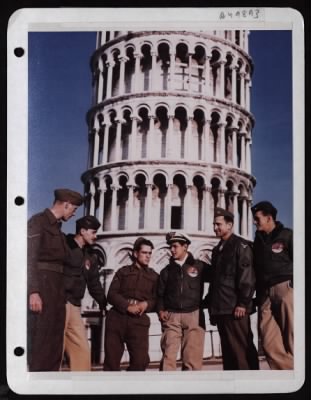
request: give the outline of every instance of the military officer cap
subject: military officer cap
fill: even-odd
[[[74,205],[79,206],[83,203],[83,198],[81,194],[75,191],[69,189],[63,188],[59,189],[55,189],[54,193],[55,199],[56,200],[65,202],[69,202]]]
[[[184,243],[189,245],[191,242],[191,241],[188,235],[182,232],[168,232],[166,236],[166,240],[167,244],[170,244],[174,242],[179,242]]]
[[[76,221],[76,226],[77,230],[80,230],[81,228],[88,229],[98,230],[101,224],[100,223],[96,217],[89,215],[90,216],[85,216],[81,218]]]
[[[265,214],[272,215],[273,218],[276,218],[277,213],[277,209],[275,208],[271,202],[267,201],[262,201],[258,203],[251,208],[252,214],[254,215],[257,213],[255,212],[261,211]]]
[[[217,216],[221,216],[229,218],[233,220],[234,220],[234,215],[229,211],[219,207],[216,207],[214,213],[214,218],[219,217]]]

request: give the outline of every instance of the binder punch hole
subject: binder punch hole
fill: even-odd
[[[18,47],[14,49],[14,53],[16,57],[20,57],[19,58],[23,56],[25,52],[23,48],[22,47]]]
[[[14,355],[18,357],[22,356],[25,352],[24,348],[20,347],[16,347],[14,350]]]
[[[20,206],[24,204],[24,198],[20,196],[17,196],[14,201],[17,206]]]

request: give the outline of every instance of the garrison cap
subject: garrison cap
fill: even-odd
[[[214,211],[214,218],[215,218],[219,216],[227,217],[232,219],[233,221],[234,219],[234,215],[229,211],[219,207],[216,207]]]
[[[55,199],[56,200],[65,202],[67,201],[74,205],[79,206],[83,203],[83,198],[81,194],[75,191],[69,189],[63,188],[59,189],[55,189],[54,193]]]
[[[151,241],[143,237],[138,237],[135,241],[133,247],[133,251],[138,251],[141,245],[144,244],[149,246],[153,249],[154,247]]]
[[[168,232],[166,236],[166,240],[167,244],[170,244],[177,241],[178,242],[184,243],[189,245],[191,242],[191,241],[188,235],[182,232]]]
[[[100,223],[96,217],[89,215],[90,216],[85,216],[81,218],[76,221],[76,226],[77,230],[81,229],[82,228],[87,229],[91,229],[98,230],[101,224]]]
[[[270,201],[262,201],[258,203],[251,208],[252,214],[254,215],[257,213],[255,212],[261,211],[267,214],[271,215],[275,218],[277,214],[277,210]]]

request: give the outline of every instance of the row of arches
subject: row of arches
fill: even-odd
[[[105,232],[124,231],[184,229],[189,232],[205,232],[209,235],[213,235],[213,216],[215,207],[222,207],[231,211],[236,216],[235,231],[244,236],[251,235],[251,226],[252,222],[249,208],[251,201],[252,187],[247,181],[239,180],[235,177],[228,178],[224,181],[216,175],[209,179],[202,173],[195,173],[191,179],[181,171],[177,171],[169,177],[163,172],[155,172],[150,180],[143,170],[138,170],[129,177],[126,173],[122,173],[115,177],[110,174],[95,178],[86,184],[85,190],[88,195],[87,212],[98,217],[102,224],[101,230]]]
[[[203,33],[214,36],[230,41],[238,46],[242,47],[248,53],[248,31],[242,30],[222,30],[220,31],[215,30],[211,31],[207,31]],[[112,40],[114,40],[126,35],[136,33],[131,31],[99,31],[97,37],[97,48]]]
[[[119,109],[111,107],[104,114],[100,113],[93,117],[89,124],[93,127],[89,136],[90,144],[89,166],[94,167],[114,162],[133,160],[151,160],[158,159],[162,160],[169,159],[191,161],[200,161],[221,163],[245,170],[250,172],[251,168],[251,128],[250,123],[247,119],[229,112],[225,116],[219,108],[209,111],[199,106],[190,111],[186,105],[182,104],[171,107],[167,104],[161,102],[158,106],[152,107],[147,104],[141,104],[134,108],[129,106]]]
[[[249,109],[251,78],[251,65],[246,57],[234,49],[227,46],[222,46],[217,43],[200,41],[191,45],[178,36],[179,43],[174,43],[162,36],[153,38],[135,39],[124,42],[120,42],[97,53],[92,65],[94,94],[94,103],[101,102],[106,99],[131,93],[150,91],[167,91],[188,92],[226,99]]]

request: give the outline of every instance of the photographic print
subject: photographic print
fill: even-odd
[[[297,390],[304,381],[304,315],[304,295],[303,291],[304,273],[303,241],[298,242],[292,232],[303,231],[303,117],[303,30],[301,16],[293,10],[263,9],[254,7],[231,9],[151,9],[117,9],[63,10],[19,10],[11,19],[8,42],[9,56],[8,205],[8,288],[13,284],[14,271],[19,270],[18,303],[11,302],[8,290],[8,308],[19,314],[18,330],[8,317],[8,375],[10,388],[19,393],[83,393],[88,394],[159,393],[253,393]],[[11,248],[17,222],[23,228],[17,251]],[[144,388],[137,388],[137,379],[144,379]]]

